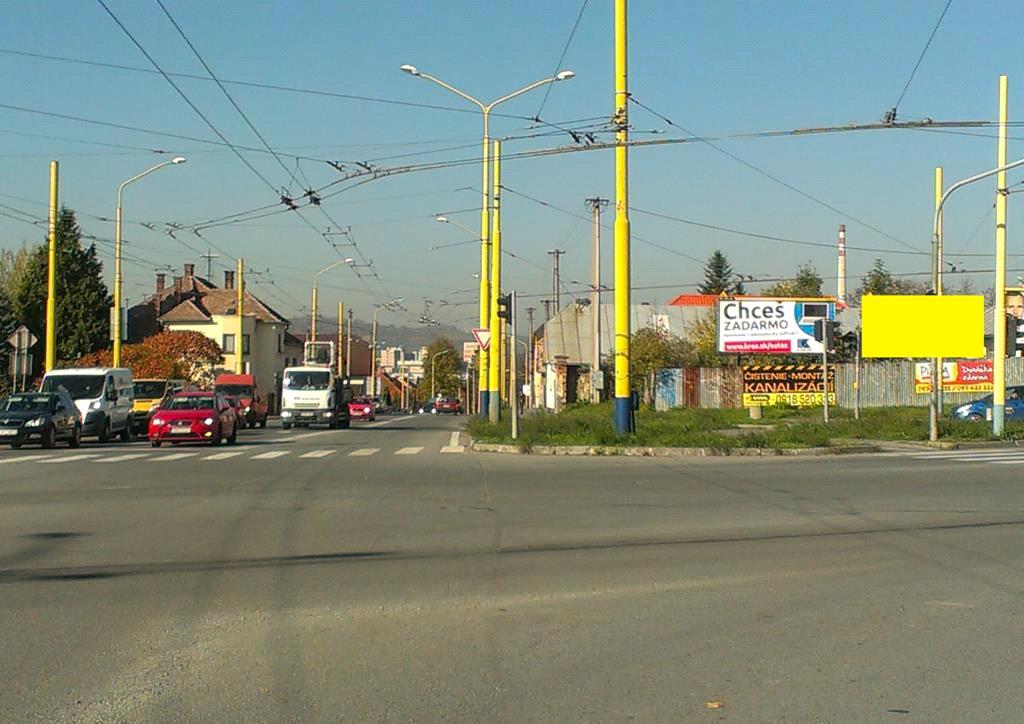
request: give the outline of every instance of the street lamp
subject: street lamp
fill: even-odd
[[[488,259],[489,255],[490,213],[489,155],[490,138],[489,133],[489,119],[491,111],[500,104],[536,88],[552,83],[572,79],[576,74],[570,70],[563,70],[550,77],[535,82],[486,104],[436,77],[422,72],[414,65],[406,64],[399,67],[401,70],[415,77],[426,79],[471,102],[479,108],[483,117],[482,160],[482,195],[481,218],[481,261],[479,315],[479,326],[484,329],[490,325],[490,285]],[[488,374],[489,362],[486,354],[481,354],[479,368],[479,393],[480,399],[479,411],[482,416],[487,416],[488,397],[486,393],[489,386]]]
[[[312,295],[310,333],[310,341],[316,342],[316,324],[318,304],[318,280],[320,275],[337,267],[344,264],[352,264],[354,260],[351,258],[346,258],[337,261],[320,270],[315,273],[313,278]]]
[[[437,358],[451,353],[451,349],[446,349],[431,356],[431,398],[436,400],[435,393],[436,388],[435,365]]]
[[[372,318],[371,335],[371,367],[370,396],[373,397],[377,395],[376,361],[377,359],[377,343],[376,339],[377,331],[377,314],[382,309],[393,309],[401,305],[404,300],[403,298],[396,298],[386,302],[375,305]]]
[[[122,331],[121,318],[122,296],[122,203],[123,193],[126,186],[166,166],[186,163],[186,157],[178,156],[160,163],[124,181],[118,188],[115,218],[115,264],[113,306],[114,315],[113,324],[113,367],[119,367],[121,362],[121,341]]]

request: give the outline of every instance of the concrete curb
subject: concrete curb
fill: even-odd
[[[882,452],[878,445],[859,445],[828,447],[796,448],[720,448],[698,447],[694,448],[654,447],[591,446],[581,445],[540,445],[529,447],[506,444],[486,443],[473,441],[470,445],[471,451],[505,454],[559,455],[566,456],[620,456],[643,457],[700,457],[723,456],[746,457],[801,457]]]

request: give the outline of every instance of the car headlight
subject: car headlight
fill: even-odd
[[[90,404],[89,409],[94,410],[100,410],[102,407],[102,402],[99,400],[95,400],[97,401],[94,401]]]
[[[292,412],[287,410],[283,410],[281,413],[281,417],[284,418],[288,418],[292,416]]]
[[[247,413],[250,411],[250,406],[246,406],[244,409],[244,412]]]
[[[213,422],[214,424],[214,420],[212,417],[208,417],[203,420],[203,424],[207,426],[212,426]]]
[[[151,424],[155,426],[161,426],[165,423],[164,422],[161,418],[155,417],[151,420]]]
[[[326,417],[330,417],[332,416],[332,412],[330,411],[328,411],[324,413],[325,418]]]
[[[42,417],[39,417],[28,421],[25,423],[25,427],[30,427],[35,428],[40,427],[46,424],[46,418]]]

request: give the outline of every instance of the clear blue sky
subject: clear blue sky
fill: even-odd
[[[875,121],[894,104],[946,1],[781,2],[632,2],[630,34],[631,89],[636,99],[696,134],[711,135]],[[489,100],[553,72],[581,6],[580,0],[496,2],[188,2],[165,0],[166,6],[218,77],[457,108],[471,108],[441,88],[399,72],[399,64],[412,63],[479,97]],[[996,165],[993,128],[967,130],[974,135],[898,130],[809,137],[720,141],[720,147],[843,212],[831,211],[702,143],[632,151],[632,206],[710,224],[794,239],[833,243],[838,223],[847,223],[849,245],[892,250],[928,249],[934,165],[943,165],[950,181]],[[143,148],[188,155],[188,164],[165,170],[128,188],[126,295],[135,301],[152,288],[155,267],[202,260],[162,231],[168,221],[187,225],[276,202],[278,198],[228,148],[0,108],[0,213],[44,216],[49,159],[62,161],[62,202],[77,210],[86,232],[112,239],[112,218],[117,184],[162,158]],[[416,318],[429,298],[435,318],[473,327],[474,304],[439,306],[439,300],[471,302],[479,256],[473,244],[430,252],[429,247],[466,238],[457,228],[432,222],[435,212],[447,212],[474,229],[478,225],[479,165],[473,164],[376,180],[324,201],[323,210],[351,232],[383,281],[364,285],[346,268],[322,278],[324,308],[343,298],[363,319],[387,293],[404,297],[410,312],[388,321]],[[290,170],[319,188],[339,176],[325,161],[372,161],[380,166],[475,157],[480,133],[479,114],[228,85],[228,90]],[[1010,75],[1010,120],[1024,113],[1024,55],[1018,49],[1024,4],[954,1],[898,110],[902,119],[995,120],[998,74]],[[38,59],[0,52],[5,104],[216,141],[216,136],[160,75]],[[762,241],[633,212],[634,234],[677,253],[634,241],[633,285],[666,287],[635,292],[635,300],[661,302],[699,282],[706,255],[721,247],[743,275],[785,276],[810,259],[834,290],[834,250]],[[302,211],[317,232],[291,212],[202,232],[217,248],[269,273],[253,289],[288,314],[307,304],[311,273],[338,258],[319,233],[332,225],[318,209]],[[95,1],[6,0],[0,48],[149,68],[149,62]],[[589,279],[589,224],[507,192],[503,204],[505,245],[523,260],[505,259],[505,285],[530,294],[550,291],[549,248],[562,248],[565,280]],[[590,0],[563,63],[577,78],[553,86],[540,117],[575,129],[602,122],[612,113],[612,1]],[[577,214],[585,214],[584,198],[613,195],[613,153],[600,151],[505,163],[503,182],[510,188]],[[203,74],[202,68],[154,0],[107,0],[111,9],[166,71]],[[957,252],[990,253],[994,234],[991,216],[971,239],[993,204],[994,181],[964,191],[949,203],[946,257],[967,267],[989,268],[991,257],[956,257]],[[232,143],[255,147],[260,143],[213,83],[179,78],[181,88]],[[529,129],[543,97],[542,89],[498,109],[521,118],[495,118],[493,135],[526,136],[552,129]],[[850,251],[850,288],[879,255],[896,272],[927,271],[928,259],[920,255]],[[641,139],[685,135],[636,105],[630,118]],[[242,152],[273,186],[301,191],[270,154]],[[42,239],[32,226],[0,215],[0,248]],[[1010,201],[1010,269],[1024,267],[1019,235],[1024,194]],[[573,143],[560,133],[506,142],[506,153]],[[1011,129],[1010,159],[1021,156],[1021,127]],[[204,241],[185,231],[179,239],[205,251]],[[978,289],[992,285],[989,274],[974,277]],[[605,257],[610,259],[611,233],[605,233]]]

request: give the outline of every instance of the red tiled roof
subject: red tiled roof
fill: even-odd
[[[671,306],[704,307],[712,307],[721,298],[717,295],[711,294],[681,294],[667,303]]]

